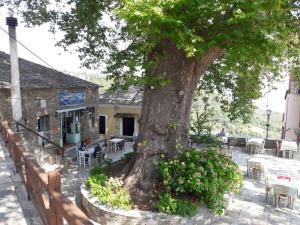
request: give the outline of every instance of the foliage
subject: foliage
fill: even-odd
[[[254,109],[253,100],[261,97],[261,90],[267,83],[279,79],[283,68],[289,69],[295,76],[299,76],[299,43],[300,5],[298,0],[266,0],[240,1],[232,0],[224,1],[154,0],[104,0],[100,1],[72,0],[22,0],[18,1],[0,0],[0,6],[5,6],[16,12],[18,8],[28,26],[40,25],[44,23],[49,23],[53,32],[61,31],[64,37],[57,43],[66,50],[73,48],[77,51],[84,66],[89,68],[102,66],[103,60],[106,64],[106,72],[113,81],[113,86],[120,85],[127,87],[131,84],[152,85],[164,86],[168,84],[163,74],[152,74],[152,69],[163,57],[159,47],[165,40],[169,40],[185,53],[186,58],[193,60],[201,57],[211,49],[221,49],[225,52],[215,60],[213,64],[202,77],[199,88],[205,90],[209,93],[216,91],[221,94],[220,101],[223,110],[227,112],[232,120],[242,116],[248,119]]]
[[[91,193],[92,195],[97,197],[100,203],[103,204],[107,205],[113,208],[120,208],[126,210],[130,210],[132,207],[132,203],[129,194],[123,187],[123,183],[120,179],[116,178],[108,178],[104,173],[102,168],[98,166],[99,167],[94,167],[91,171],[91,173],[86,182],[86,186],[91,189]]]
[[[185,216],[192,216],[196,214],[198,207],[198,205],[196,203],[185,200],[174,198],[168,193],[162,193],[159,195],[159,199],[156,205],[156,207],[159,211],[163,213],[170,214]]]
[[[166,186],[167,190],[176,195],[180,196],[185,194],[197,197],[199,201],[204,202],[208,208],[219,214],[223,212],[225,205],[224,195],[229,192],[237,192],[242,187],[243,175],[239,169],[238,165],[232,161],[221,152],[213,148],[206,149],[201,151],[192,148],[178,154],[176,157],[170,160],[162,160],[159,164],[159,168],[162,175],[164,185]]]
[[[217,137],[211,133],[213,124],[214,116],[212,108],[209,107],[208,98],[203,96],[202,100],[203,104],[203,110],[201,111],[196,110],[196,112],[192,120],[190,128],[193,134],[191,137],[192,140],[197,143],[205,144],[205,146],[216,147],[222,147],[222,140],[221,140]]]
[[[209,105],[207,101],[208,99],[204,97],[202,99],[203,105],[203,109],[200,113],[198,110],[196,110],[195,115],[191,123],[191,130],[196,136],[200,136],[204,134],[211,134],[212,126],[213,115],[213,111],[210,107],[209,109]]]
[[[130,153],[125,153],[123,157],[121,158],[124,159],[126,161],[130,161],[134,156],[134,152],[128,152]]]
[[[223,146],[223,142],[220,138],[215,135],[211,134],[201,134],[203,135],[195,136],[191,136],[192,140],[197,143],[204,144],[205,147],[210,147],[221,148]]]
[[[194,98],[191,116],[191,121],[195,121],[197,119],[196,114],[200,114],[205,112],[205,105],[207,101],[209,104],[209,108],[213,109],[213,113],[208,116],[211,121],[214,121],[211,124],[212,133],[217,134],[223,128],[225,128],[226,136],[231,136],[254,137],[264,137],[266,134],[266,122],[267,118],[266,111],[261,109],[256,109],[254,114],[245,121],[243,118],[239,119],[231,120],[226,113],[222,111],[220,102],[218,101],[219,95],[217,94],[211,94],[208,96],[202,92],[197,94]],[[272,112],[270,118],[270,122],[269,137],[277,139],[281,137],[282,119],[282,113]],[[209,99],[203,102],[203,95],[204,96]],[[191,129],[191,134],[195,133]]]

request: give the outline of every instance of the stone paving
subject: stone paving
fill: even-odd
[[[240,193],[235,196],[231,206],[226,214],[214,223],[216,225],[236,225],[240,224],[247,225],[278,225],[276,224],[289,225],[300,225],[300,202],[299,197],[295,202],[294,210],[287,208],[285,210],[283,204],[279,205],[279,208],[275,208],[273,204],[273,195],[270,196],[265,204],[265,185],[264,180],[258,181],[254,181],[246,176],[247,164],[247,159],[251,157],[241,149],[232,148],[232,152],[233,160],[239,164],[240,168],[245,173],[245,178],[244,185]],[[287,175],[289,176],[300,185],[300,167],[299,154],[296,159],[285,159],[277,157],[270,153],[265,155],[257,155],[253,157],[262,157],[267,161],[268,167],[268,176],[270,180],[270,184],[279,175]]]
[[[273,205],[273,194],[270,195],[266,204],[265,201],[265,188],[264,180],[256,181],[251,179],[246,176],[247,164],[247,160],[251,156],[245,152],[244,149],[231,147],[232,157],[235,162],[239,164],[240,168],[245,173],[245,178],[244,185],[240,193],[234,196],[234,200],[226,214],[212,224],[217,225],[280,225],[278,224],[287,225],[300,224],[300,202],[298,198],[295,203],[294,210],[288,208],[284,209],[282,204],[276,209]],[[268,162],[268,176],[271,183],[279,175],[287,175],[300,184],[300,165],[299,154],[296,159],[285,159],[274,156],[272,151],[264,155],[257,155],[253,157],[262,157]],[[69,169],[63,176],[63,185],[62,189],[64,193],[79,204],[78,198],[79,188],[82,183],[86,180],[90,168],[79,168],[74,164],[73,169]],[[107,158],[111,158],[115,161],[120,159],[124,153],[132,151],[132,143],[126,143],[125,152],[120,152],[111,154],[107,154]]]
[[[33,205],[27,198],[27,193],[25,187],[22,183],[20,176],[16,173],[14,165],[9,155],[8,151],[5,147],[2,141],[2,137],[0,137],[0,225],[38,225],[42,224],[42,223]]]
[[[89,174],[91,167],[87,166],[85,167],[87,168],[81,167],[80,167],[75,163],[74,162],[68,166],[62,172],[62,192],[78,205],[80,206],[81,205],[79,197],[80,190],[80,186],[85,182]],[[107,153],[105,154],[107,159],[112,159],[113,162],[116,161],[120,160],[123,155],[129,152],[133,151],[132,145],[134,144],[131,142],[127,142],[126,141],[124,150],[119,152],[111,153]],[[73,159],[74,158],[76,154],[74,150],[73,156],[74,154]],[[69,155],[73,155],[71,154],[69,153]]]

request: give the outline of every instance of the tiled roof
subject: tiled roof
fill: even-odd
[[[46,67],[21,58],[19,58],[19,66],[20,76],[21,88],[27,89],[38,88],[98,88],[98,85],[81,79]],[[9,87],[11,80],[10,55],[0,51],[0,87]]]
[[[100,96],[99,103],[102,104],[124,105],[126,105],[141,106],[142,104],[143,94],[144,92],[142,88],[138,87],[131,87],[127,90],[120,90],[122,89],[112,92],[108,91],[108,92],[101,93]]]

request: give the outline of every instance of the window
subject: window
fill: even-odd
[[[106,129],[106,117],[102,115],[100,115],[99,118],[99,134],[105,134],[106,132],[105,133]]]
[[[47,131],[51,130],[50,129],[50,116],[48,115],[42,115],[44,116],[40,116],[38,119],[38,132]]]

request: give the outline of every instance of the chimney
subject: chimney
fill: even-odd
[[[10,54],[11,74],[11,91],[12,111],[13,121],[16,122],[20,121],[22,117],[22,105],[21,100],[20,79],[19,71],[18,56],[17,46],[16,35],[16,27],[18,24],[17,18],[11,17],[7,17],[6,20],[6,24],[8,25],[9,33]]]

